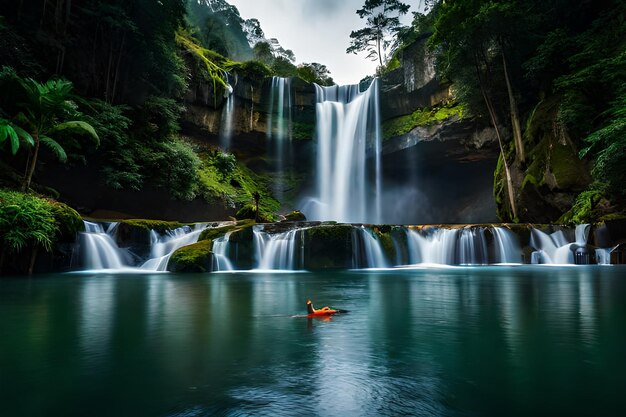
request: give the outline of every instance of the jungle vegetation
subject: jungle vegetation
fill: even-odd
[[[501,220],[529,220],[522,205],[539,195],[561,190],[566,183],[579,197],[562,220],[594,221],[611,212],[623,210],[626,193],[626,38],[626,1],[616,0],[570,2],[563,0],[540,1],[536,0],[427,0],[421,3],[426,9],[413,13],[412,25],[397,29],[393,52],[381,62],[380,74],[398,68],[403,51],[416,42],[426,42],[435,58],[437,76],[442,84],[452,84],[455,97],[467,113],[483,119],[495,128],[500,144],[501,155],[494,179],[494,191]],[[380,7],[380,2],[366,1],[363,9],[356,12],[361,16],[374,2]],[[369,34],[358,36],[360,44],[372,43]],[[587,163],[591,166],[591,181],[586,179]],[[585,215],[579,212],[579,207],[586,207]]]

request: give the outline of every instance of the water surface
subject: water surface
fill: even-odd
[[[148,274],[144,275],[69,274],[0,280],[0,416],[85,416],[342,415],[459,415],[523,415],[620,416],[626,408],[626,269],[622,267],[515,267],[460,268],[326,273],[230,273],[207,275]],[[351,311],[327,321],[293,316],[304,314],[307,297],[320,307],[327,304]]]

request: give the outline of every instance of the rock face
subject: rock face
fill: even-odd
[[[451,91],[448,85],[441,85],[435,76],[435,65],[434,58],[427,48],[426,41],[428,36],[424,36],[400,52],[399,59],[401,63],[400,67],[384,75],[381,80],[381,115],[383,119],[387,119],[412,113],[416,108],[433,106],[451,97]]]

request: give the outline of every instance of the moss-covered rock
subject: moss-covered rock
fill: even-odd
[[[348,225],[320,225],[306,230],[305,237],[305,251],[304,268],[311,270],[352,268],[352,226]]]
[[[285,220],[288,221],[306,221],[306,217],[303,213],[298,210],[296,210],[292,212],[285,215]]]
[[[257,218],[256,211],[256,207],[251,204],[245,204],[242,208],[237,211],[235,218],[239,220],[249,219],[253,219],[253,220]],[[260,206],[259,211],[258,221],[261,223],[268,223],[274,221],[274,215],[265,211]]]
[[[389,226],[383,225],[385,226],[378,226],[374,228],[374,232],[376,235],[380,243],[385,256],[388,261],[394,261],[396,258],[396,247],[395,247],[391,232],[392,232],[392,228]]]
[[[248,219],[244,219],[224,226],[213,228],[208,228],[202,231],[200,235],[198,240],[213,240],[226,234],[243,228],[250,227],[256,223],[252,220]]]
[[[401,116],[384,122],[382,128],[383,140],[398,136],[404,135],[408,133],[417,126],[426,126],[454,118],[461,120],[466,116],[463,106],[457,103],[452,103],[448,105],[438,106],[427,108],[420,108],[411,114],[405,116]]]
[[[252,269],[255,265],[256,262],[255,257],[254,238],[253,227],[254,223],[249,222],[249,223],[241,225],[229,235],[229,246],[230,250],[229,257],[231,261],[237,269]]]
[[[506,186],[504,167],[500,158],[494,176],[494,193],[498,217],[504,221],[512,220],[526,222],[548,223],[556,221],[575,204],[576,197],[589,186],[591,179],[587,162],[579,158],[575,140],[568,136],[559,119],[560,97],[554,96],[541,101],[529,115],[524,131],[523,143],[526,153],[526,163],[515,160],[513,141],[508,142],[505,150],[510,167],[517,207],[518,219],[512,218]],[[577,216],[571,213],[567,216],[570,219]],[[578,209],[582,208],[579,203]]]
[[[82,218],[78,212],[66,204],[53,200],[47,199],[51,206],[56,221],[58,226],[59,234],[59,240],[65,242],[74,241],[78,232],[84,231],[84,223]]]
[[[172,230],[183,226],[184,224],[179,222],[147,219],[128,219],[120,221],[120,227],[124,226],[124,227],[140,229],[146,231],[154,230],[160,233],[163,233],[169,230]]]
[[[180,248],[174,252],[170,258],[166,269],[171,272],[211,272],[213,269],[213,254],[211,253],[212,245],[212,240],[205,240]]]

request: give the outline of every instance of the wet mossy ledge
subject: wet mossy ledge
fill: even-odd
[[[180,248],[172,254],[167,267],[168,271],[173,272],[195,273],[212,272],[213,266],[212,240],[201,240],[196,243]]]

